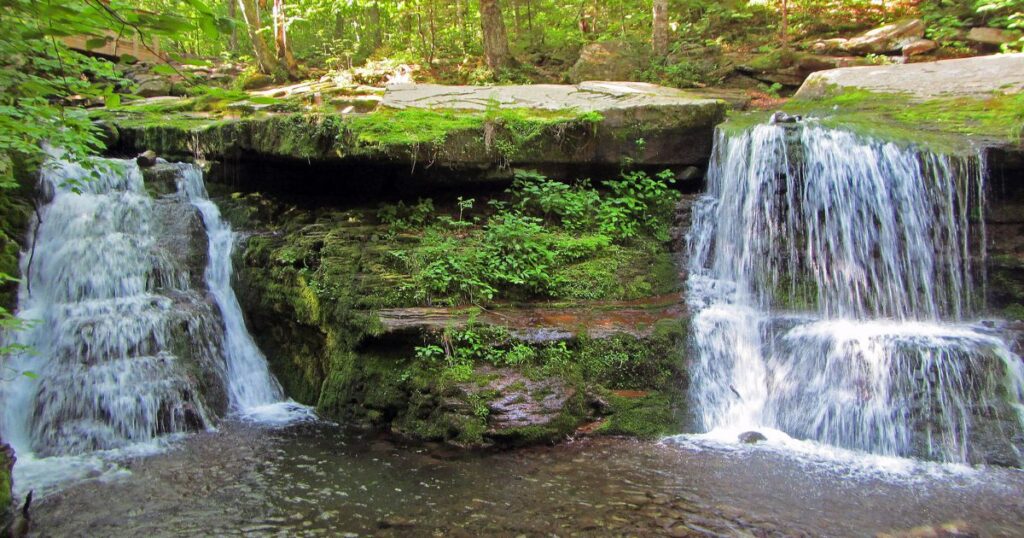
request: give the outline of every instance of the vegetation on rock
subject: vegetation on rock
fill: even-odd
[[[385,308],[415,308],[434,305],[491,309],[500,318],[509,305],[557,300],[584,308],[600,308],[598,301],[641,298],[677,291],[679,282],[668,244],[676,196],[669,176],[651,177],[637,172],[594,188],[589,182],[561,183],[532,172],[520,172],[508,191],[495,195],[380,205],[377,210],[315,211],[284,207],[254,193],[223,202],[227,216],[276,231],[250,238],[240,267],[239,290],[256,336],[289,394],[330,416],[402,432],[415,437],[446,440],[464,445],[513,444],[557,438],[599,413],[585,403],[604,388],[664,391],[662,412],[642,413],[630,420],[652,422],[644,431],[673,429],[681,423],[669,408],[679,404],[684,334],[681,321],[661,324],[642,334],[592,338],[586,332],[538,342],[500,323],[476,321],[471,309],[469,322],[386,335],[376,313]],[[488,421],[494,402],[519,399],[515,383],[495,381],[517,375],[553,386],[562,397],[556,414],[525,429],[498,427]],[[537,389],[521,394],[523,401],[537,395]]]
[[[898,94],[855,91],[838,91],[821,99],[791,101],[783,108],[789,112],[820,118],[829,125],[857,130],[877,137],[907,142],[911,141],[954,149],[967,149],[947,135],[968,135],[1002,144],[1019,145],[1022,141],[1022,130],[1024,126],[1024,94],[998,94],[983,98],[963,97],[944,97],[922,100]]]

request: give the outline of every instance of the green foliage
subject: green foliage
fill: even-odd
[[[491,200],[491,214],[485,219],[465,220],[465,212],[474,200],[461,198],[457,201],[458,219],[443,215],[423,233],[420,247],[409,253],[394,252],[393,257],[415,278],[405,286],[427,304],[450,304],[487,302],[499,297],[514,298],[566,296],[580,298],[587,290],[618,291],[623,295],[643,295],[654,288],[625,290],[621,281],[589,288],[593,284],[620,278],[628,263],[623,254],[640,252],[641,259],[647,257],[646,248],[636,247],[647,241],[666,242],[668,224],[676,197],[670,186],[674,180],[670,171],[653,178],[641,172],[627,173],[622,179],[607,182],[608,191],[602,193],[585,181],[569,184],[548,179],[534,172],[517,172],[513,185],[507,192],[510,202]],[[377,214],[397,233],[401,227],[411,225],[404,205],[382,206]],[[565,270],[594,259],[593,270],[599,275],[582,283],[575,278],[587,275]],[[623,258],[621,272],[607,264]],[[582,289],[572,291],[577,284]]]
[[[12,162],[21,161],[37,165],[43,157],[41,145],[44,141],[78,159],[103,147],[94,127],[80,105],[89,102],[104,102],[110,107],[117,107],[121,100],[118,94],[131,88],[111,62],[83,55],[68,48],[61,39],[70,36],[86,36],[90,46],[101,46],[111,37],[107,34],[112,28],[123,36],[146,42],[157,36],[176,38],[190,27],[190,21],[172,11],[162,12],[141,11],[122,1],[76,0],[62,3],[40,2],[29,0],[4,0],[3,7],[4,36],[0,41],[0,175],[0,183],[12,181]],[[194,9],[206,9],[203,1],[190,0]]]
[[[601,426],[598,431],[603,434],[614,435],[626,435],[646,439],[652,439],[679,432],[681,422],[673,413],[674,401],[668,396],[661,393],[654,392],[635,397],[624,397],[613,394],[608,396],[608,402],[612,410],[612,414]]]
[[[574,232],[592,228],[594,215],[592,209],[600,202],[600,196],[590,185],[588,179],[571,184],[550,180],[534,171],[517,170],[511,191],[517,200],[516,207],[522,211],[538,215],[548,223],[561,224],[567,231]]]
[[[664,170],[653,179],[643,172],[634,172],[626,173],[621,180],[605,182],[612,195],[605,198],[600,206],[598,217],[600,231],[613,238],[626,239],[634,237],[642,231],[646,231],[658,239],[664,241],[668,240],[668,230],[659,216],[663,215],[671,208],[675,201],[674,196],[669,196],[670,186],[675,181],[673,173],[669,170]]]

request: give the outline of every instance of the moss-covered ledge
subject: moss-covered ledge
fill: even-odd
[[[106,126],[112,151],[133,152],[152,149],[169,158],[193,158],[234,161],[264,159],[367,163],[461,169],[506,169],[510,166],[563,165],[618,165],[624,162],[655,166],[678,166],[705,163],[710,153],[712,128],[724,118],[727,103],[678,90],[637,83],[585,83],[578,86],[542,86],[466,87],[417,86],[388,88],[381,105],[369,112],[354,112],[352,107],[300,104],[284,99],[232,96],[209,107],[210,99],[159,99],[94,113]],[[443,99],[448,90],[455,91],[458,99]]]
[[[783,111],[811,118],[826,126],[850,130],[880,139],[919,146],[946,153],[974,153],[991,148],[1020,152],[1024,145],[1024,54],[1000,55],[910,64],[844,68],[818,72],[809,77],[793,99],[784,105]],[[749,115],[730,123],[735,127],[766,119],[765,115]]]
[[[566,184],[521,170],[508,191],[422,199],[343,209],[280,200],[264,193],[218,195],[221,211],[237,229],[253,230],[237,252],[235,288],[252,332],[288,395],[343,423],[388,430],[416,439],[437,440],[468,447],[505,446],[555,441],[576,432],[649,436],[676,432],[683,424],[686,325],[672,227],[687,202],[668,187],[671,177],[631,173],[597,187],[587,181]]]

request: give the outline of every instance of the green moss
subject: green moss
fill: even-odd
[[[1008,319],[1013,320],[1024,320],[1024,305],[1017,303],[1013,303],[1003,309],[1003,316]]]
[[[675,408],[675,403],[670,396],[657,392],[651,392],[639,397],[624,397],[611,394],[607,397],[611,408],[611,414],[598,429],[598,433],[610,435],[626,435],[640,438],[651,439],[681,432],[682,423]]]
[[[791,66],[798,60],[801,54],[790,48],[780,48],[766,54],[758,55],[745,64],[752,69],[763,72],[768,71],[772,71]]]
[[[940,97],[921,100],[905,95],[880,93],[856,89],[834,90],[823,98],[810,100],[792,100],[783,107],[788,112],[818,117],[826,126],[844,128],[890,141],[914,143],[945,151],[961,151],[968,149],[959,136],[966,135],[978,137],[1000,143],[1020,144],[1024,120],[1024,93],[994,95],[982,98],[964,97]]]
[[[12,496],[12,477],[11,472],[14,462],[9,460],[6,451],[7,446],[0,440],[0,530],[4,529],[8,522],[7,518],[11,512],[13,499]]]
[[[437,144],[443,142],[447,136],[454,131],[483,129],[483,115],[456,111],[436,111],[427,109],[409,108],[400,110],[386,109],[353,118],[348,125],[359,143],[389,146],[398,145]]]
[[[584,260],[560,267],[554,272],[558,283],[552,294],[555,298],[589,300],[630,300],[670,293],[679,289],[680,281],[671,253],[659,242],[650,238],[644,238],[625,246],[613,245]]]

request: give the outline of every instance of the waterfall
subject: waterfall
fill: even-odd
[[[155,176],[166,185],[146,185],[135,162],[100,158],[86,163],[68,163],[53,157],[44,164],[40,187],[47,199],[29,235],[35,241],[22,256],[18,315],[29,327],[6,335],[4,341],[24,348],[6,360],[6,378],[0,385],[0,435],[16,449],[19,463],[122,449],[172,434],[211,428],[216,417],[232,411],[242,415],[268,415],[309,413],[292,402],[282,402],[283,393],[249,335],[230,284],[233,233],[205,192],[200,169],[191,164],[159,165],[173,173]],[[13,374],[25,371],[35,373],[36,379]],[[164,189],[162,196],[149,194]]]
[[[200,169],[193,165],[179,163],[178,189],[201,214],[206,227],[209,240],[209,260],[205,273],[206,284],[218,307],[225,325],[223,342],[227,371],[227,384],[232,408],[245,415],[269,420],[282,411],[285,418],[291,413],[302,414],[308,410],[289,401],[282,407],[274,405],[281,403],[284,396],[281,386],[269,371],[266,359],[247,330],[241,308],[231,285],[232,267],[231,257],[236,235],[222,218],[216,205],[208,198]]]
[[[708,192],[695,204],[689,240],[688,302],[693,312],[693,342],[698,356],[693,369],[692,393],[699,423],[707,431],[780,430],[789,436],[876,454],[919,457],[949,462],[1020,461],[1024,366],[994,329],[970,321],[984,309],[984,160],[978,155],[944,155],[863,138],[849,132],[809,125],[760,125],[736,134],[718,130],[708,178]]]

